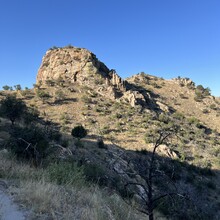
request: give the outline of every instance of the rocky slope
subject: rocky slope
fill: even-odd
[[[193,81],[187,78],[176,78],[168,80],[164,80],[164,79],[144,74],[139,74],[127,79],[128,82],[132,83],[148,90],[153,91],[157,95],[156,99],[160,106],[162,102],[161,108],[165,111],[167,111],[168,107],[173,110],[181,113],[188,117],[196,117],[207,126],[220,132],[220,113],[219,115],[220,109],[220,105],[219,98],[215,97],[210,94],[208,94],[201,99],[197,100],[197,87]]]
[[[170,80],[166,80],[143,73],[135,75],[125,80],[123,80],[112,68],[111,70],[98,60],[94,54],[85,49],[68,46],[70,47],[58,48],[54,48],[47,51],[43,59],[37,75],[37,84],[50,85],[51,81],[58,81],[68,84],[70,90],[80,86],[88,89],[87,93],[95,93],[101,96],[105,99],[110,99],[122,103],[127,103],[131,105],[131,107],[139,106],[143,109],[149,109],[159,113],[164,112],[169,113],[178,112],[183,114],[188,117],[195,117],[201,121],[206,126],[218,131],[220,131],[219,122],[220,124],[220,103],[218,98],[208,95],[204,96],[201,100],[196,100],[196,84],[189,79],[180,77]]]
[[[53,48],[46,52],[38,72],[36,85],[33,90],[12,92],[25,101],[28,105],[38,109],[41,117],[45,122],[45,126],[51,124],[63,134],[63,141],[58,144],[67,147],[72,153],[72,158],[80,163],[100,168],[105,171],[100,180],[110,187],[116,187],[123,194],[122,189],[126,182],[135,181],[147,187],[147,175],[152,149],[157,140],[159,132],[178,127],[178,132],[174,134],[173,138],[160,146],[157,151],[157,162],[155,166],[160,174],[167,173],[181,193],[189,194],[190,200],[181,205],[179,203],[172,207],[179,209],[173,219],[191,219],[198,215],[202,219],[209,217],[216,220],[220,215],[218,207],[220,202],[219,198],[220,188],[219,184],[220,154],[220,140],[219,127],[220,119],[219,115],[220,107],[218,99],[210,95],[208,91],[200,86],[199,88],[189,79],[179,77],[175,79],[167,80],[142,73],[124,80],[117,74],[115,70],[111,70],[98,60],[95,55],[85,49],[69,46],[62,48]],[[81,145],[77,146],[72,142],[71,129],[81,123],[88,131],[87,137],[83,139]],[[158,178],[155,182],[155,193],[171,190],[172,186],[162,179]],[[141,187],[136,187],[134,196],[138,202],[146,196]],[[164,215],[172,213],[170,205],[160,210]],[[104,142],[104,146],[99,145],[100,137]],[[11,92],[1,92],[2,97]],[[212,209],[206,208],[211,202]],[[188,212],[187,216],[183,215]]]
[[[68,82],[73,84],[76,83],[83,85],[91,86],[97,92],[109,98],[114,99],[120,99],[130,103],[132,107],[139,104],[143,106],[148,106],[152,107],[150,93],[142,92],[136,88],[132,86],[126,81],[121,78],[113,69],[109,70],[103,63],[98,60],[94,54],[89,51],[85,49],[72,47],[67,47],[63,48],[58,48],[49,50],[43,58],[42,63],[39,69],[37,76],[37,84],[42,83],[44,84],[49,81],[54,80],[58,80]],[[96,81],[91,80],[92,77],[96,78]],[[97,84],[101,84],[101,85],[97,87]]]

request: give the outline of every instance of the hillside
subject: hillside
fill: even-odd
[[[159,195],[163,192],[170,192],[178,188],[178,194],[185,195],[180,198],[174,198],[174,204],[169,199],[163,200],[156,210],[161,215],[170,219],[205,219],[209,218],[220,219],[219,204],[220,187],[219,183],[220,175],[220,126],[220,103],[218,98],[211,95],[208,89],[196,85],[189,79],[178,77],[174,79],[167,80],[143,73],[138,74],[124,80],[118,75],[114,69],[109,69],[105,64],[98,60],[94,54],[85,49],[70,46],[62,48],[51,48],[44,56],[37,75],[37,80],[33,89],[13,91],[1,91],[0,98],[4,100],[7,95],[14,94],[28,106],[39,111],[39,119],[43,125],[61,133],[62,137],[57,144],[71,151],[71,159],[86,166],[95,166],[104,171],[95,180],[124,197],[124,187],[128,182],[137,183],[135,187],[129,187],[128,192],[133,195],[136,206],[144,207],[142,200],[146,200],[147,190],[143,191],[148,185],[148,170],[152,156],[152,151],[159,138],[159,134],[169,134],[168,138],[161,142],[156,151],[155,172],[166,174],[174,183],[175,187],[158,175],[153,184],[155,196]],[[88,135],[79,142],[73,140],[71,136],[71,129],[80,124],[87,129]],[[9,127],[9,121],[1,119],[1,139],[2,147],[5,146],[5,139],[9,140],[11,134],[5,129]]]

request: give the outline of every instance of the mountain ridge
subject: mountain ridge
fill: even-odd
[[[46,128],[51,127],[61,132],[63,140],[59,142],[60,148],[72,151],[72,160],[88,166],[94,165],[105,170],[104,180],[113,187],[115,183],[115,174],[120,180],[120,191],[127,180],[147,185],[144,170],[148,168],[152,150],[160,133],[168,130],[174,132],[174,136],[171,141],[162,143],[157,151],[157,160],[156,167],[162,172],[166,171],[181,191],[191,194],[192,202],[198,211],[207,216],[214,216],[219,217],[218,204],[220,204],[219,197],[215,195],[220,193],[219,183],[218,185],[220,164],[220,148],[219,117],[220,107],[219,100],[210,94],[209,90],[200,85],[196,86],[194,82],[187,78],[178,77],[174,79],[168,80],[143,73],[143,72],[122,80],[113,69],[109,69],[88,50],[68,46],[64,48],[51,48],[44,57],[37,76],[37,82],[33,90],[1,91],[1,99],[8,95],[14,94],[29,106],[38,110]],[[88,135],[79,142],[74,142],[70,134],[72,129],[80,124],[88,130]],[[155,183],[155,193],[171,185]],[[139,187],[135,192],[136,199],[140,202],[140,193],[144,191]],[[187,210],[179,209],[181,217]],[[209,203],[213,205],[213,210],[207,209]],[[132,171],[139,175],[132,178]],[[214,209],[216,213],[211,213]]]

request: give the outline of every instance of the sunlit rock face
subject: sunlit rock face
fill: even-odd
[[[108,76],[109,70],[104,64],[97,59],[95,55],[86,49],[73,47],[65,47],[63,48],[51,49],[47,51],[43,59],[37,75],[37,83],[42,82],[42,83],[49,79],[50,80],[56,80],[60,78],[65,80],[69,80],[72,82],[83,80],[86,76],[94,74],[100,74],[104,77]]]

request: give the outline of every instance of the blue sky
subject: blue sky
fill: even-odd
[[[119,75],[125,78],[142,71],[149,74],[169,79],[179,76],[191,78],[195,82],[210,88],[213,95],[220,96],[220,0],[91,0],[4,0],[0,0],[0,88],[6,84],[12,86],[18,84],[31,87],[35,80],[41,60],[47,49],[53,46],[64,46],[70,44],[74,46],[87,48],[92,52],[111,69],[116,69]]]

